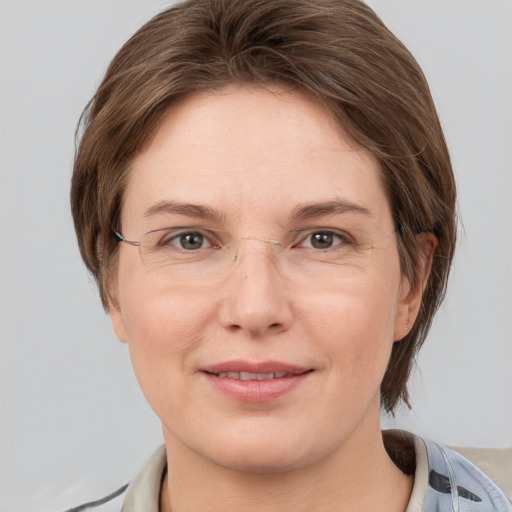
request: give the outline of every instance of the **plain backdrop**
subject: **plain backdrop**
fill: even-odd
[[[0,437],[0,509],[4,511],[56,512],[111,492],[129,480],[161,441],[160,425],[141,394],[133,376],[126,347],[115,339],[93,283],[81,262],[74,237],[68,201],[76,121],[117,49],[139,26],[169,2],[151,0],[0,0]],[[512,0],[373,0],[369,2],[416,56],[429,80],[450,147],[459,188],[459,208],[462,221],[458,251],[447,298],[422,352],[412,384],[412,413],[402,409],[395,420],[384,418],[384,425],[398,425],[449,444],[494,447],[512,446],[512,200],[511,144],[512,128]]]

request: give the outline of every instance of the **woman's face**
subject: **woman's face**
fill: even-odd
[[[278,471],[312,465],[379,430],[379,389],[394,341],[403,337],[413,323],[419,300],[401,275],[393,222],[376,159],[347,136],[318,105],[298,93],[231,86],[221,91],[195,95],[174,106],[166,115],[149,147],[134,159],[122,209],[122,235],[129,240],[145,240],[143,249],[120,243],[119,265],[110,313],[117,336],[128,344],[135,371],[145,396],[161,420],[167,446],[224,467],[252,471]],[[172,230],[145,233],[166,227]]]

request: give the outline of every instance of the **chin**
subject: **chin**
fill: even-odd
[[[203,446],[204,450],[202,454],[198,453],[220,467],[243,473],[260,474],[276,474],[300,469],[319,461],[332,451],[332,447],[325,446],[306,432],[294,432],[290,429],[268,428],[261,427],[253,424],[252,428],[240,429],[236,432],[232,431],[218,439]],[[211,447],[216,447],[212,451]]]
[[[311,463],[305,455],[294,450],[284,448],[281,444],[278,448],[275,443],[260,443],[258,446],[236,445],[235,444],[223,453],[217,453],[214,461],[217,465],[236,472],[251,474],[273,474],[284,473],[303,468]]]

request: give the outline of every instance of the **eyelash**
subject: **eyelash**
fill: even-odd
[[[301,246],[306,240],[311,240],[314,235],[331,236],[333,240],[337,239],[339,243],[333,243],[333,245],[327,248],[322,248],[326,251],[331,250],[335,250],[341,246],[353,243],[353,241],[347,234],[343,233],[330,229],[321,229],[319,230],[309,231],[306,237],[293,247]],[[321,248],[309,246],[304,248],[323,250]]]
[[[188,235],[199,235],[203,237],[203,241],[210,243],[209,247],[202,247],[199,249],[217,249],[221,247],[221,244],[215,243],[212,242],[212,235],[205,235],[201,230],[195,229],[191,229],[189,230],[184,230],[174,234],[165,236],[160,240],[159,240],[157,245],[160,247],[170,246],[171,245],[184,252],[195,252],[192,250],[188,250],[173,243],[174,242],[179,243],[179,240]],[[164,231],[166,229],[173,229],[171,228],[165,228],[160,231]]]

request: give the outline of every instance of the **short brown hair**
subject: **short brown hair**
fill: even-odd
[[[414,235],[424,232],[434,233],[439,243],[418,317],[410,333],[395,344],[381,388],[382,404],[386,410],[393,411],[400,399],[408,403],[407,383],[415,355],[424,340],[436,311],[444,295],[456,239],[455,186],[447,147],[426,80],[417,62],[370,8],[358,0],[189,0],[161,12],[134,34],[113,59],[100,86],[83,113],[80,124],[81,140],[77,147],[71,193],[72,212],[82,257],[99,284],[103,305],[108,308],[110,282],[116,270],[117,246],[111,230],[119,228],[120,209],[132,159],[150,141],[164,112],[179,99],[198,92],[220,89],[228,84],[285,84],[316,98],[351,135],[379,159],[384,183],[390,202],[398,236],[398,249],[403,273],[413,284],[418,277],[415,264],[422,255]]]

